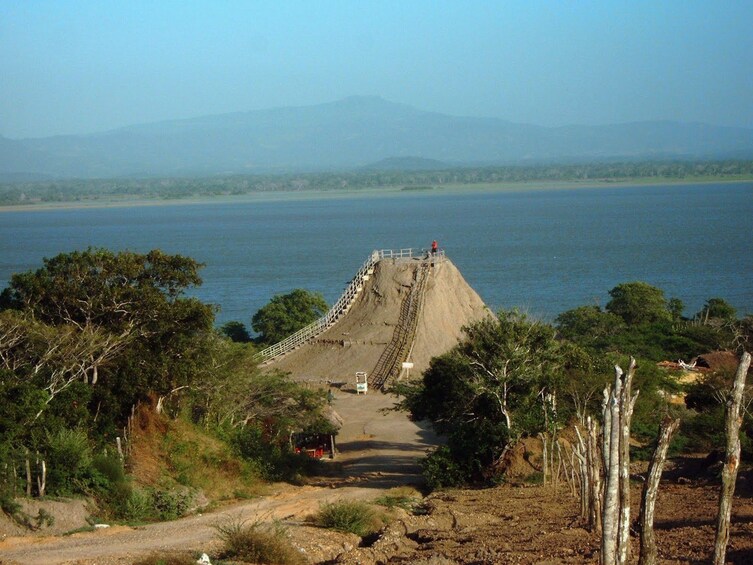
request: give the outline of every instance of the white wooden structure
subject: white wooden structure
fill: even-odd
[[[368,390],[368,381],[366,372],[358,371],[360,372],[356,372],[356,394],[366,394]]]

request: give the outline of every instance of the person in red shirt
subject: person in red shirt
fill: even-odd
[[[432,241],[431,250],[432,255],[436,254],[438,249],[438,244],[436,240]]]

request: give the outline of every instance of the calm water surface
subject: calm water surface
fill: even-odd
[[[621,282],[643,280],[664,289],[667,296],[683,299],[687,316],[699,310],[708,297],[724,297],[742,313],[753,313],[753,183],[669,186],[541,190],[524,192],[392,193],[381,196],[352,196],[114,208],[0,212],[0,287],[5,287],[12,273],[40,267],[42,258],[91,246],[143,252],[155,248],[191,256],[207,265],[202,272],[205,284],[193,294],[220,307],[218,322],[236,319],[249,324],[249,317],[275,294],[301,287],[321,292],[332,303],[373,248],[428,247],[434,238],[490,307],[518,307],[547,319],[578,305],[608,302],[608,291]]]

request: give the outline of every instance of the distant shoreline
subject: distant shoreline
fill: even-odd
[[[596,189],[620,187],[631,188],[641,188],[653,186],[697,185],[712,184],[736,184],[753,183],[753,177],[738,179],[708,178],[700,179],[659,179],[648,178],[621,179],[614,181],[595,180],[581,181],[521,181],[490,183],[452,183],[419,190],[406,190],[406,186],[390,186],[374,188],[350,189],[322,189],[249,192],[241,195],[206,195],[182,198],[132,198],[49,202],[28,204],[4,205],[0,206],[0,212],[71,210],[211,204],[290,201],[295,200],[316,200],[360,197],[367,198],[377,198],[384,196],[404,197],[415,196],[430,197],[436,194],[451,194],[497,192],[536,192],[550,190]]]

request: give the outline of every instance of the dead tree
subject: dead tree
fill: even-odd
[[[657,561],[657,550],[653,527],[655,504],[662,471],[671,438],[679,426],[680,420],[666,417],[661,425],[656,446],[651,458],[646,481],[643,486],[640,511],[640,550],[639,565],[655,565]]]
[[[630,468],[630,434],[632,415],[638,395],[638,391],[633,395],[632,390],[632,380],[635,372],[636,364],[635,359],[631,357],[627,374],[624,380],[620,402],[620,455],[619,459],[620,491],[620,513],[618,547],[618,563],[623,565],[627,563],[629,556],[629,539],[631,515],[630,484],[629,476]]]
[[[619,366],[615,366],[615,379],[612,388],[604,390],[603,419],[604,424],[603,445],[604,475],[604,499],[602,511],[602,528],[601,561],[602,565],[625,565],[629,556],[630,497],[629,488],[629,447],[630,427],[633,409],[638,393],[632,394],[632,379],[636,368],[635,360],[631,357],[628,371],[625,375]]]
[[[599,452],[599,435],[597,423],[589,416],[586,421],[587,425],[587,449],[586,453],[587,457],[587,467],[589,474],[589,487],[590,491],[589,498],[589,521],[592,531],[601,532],[602,526],[602,506],[603,502],[601,456]]]
[[[727,442],[724,464],[722,471],[722,486],[720,490],[716,537],[715,541],[713,561],[714,565],[723,565],[725,561],[726,550],[729,539],[729,531],[732,499],[740,462],[740,444],[739,431],[742,423],[741,408],[746,378],[751,361],[750,353],[744,352],[736,373],[731,393],[726,403],[725,420],[725,430]]]
[[[547,437],[545,433],[542,433],[538,435],[542,442],[542,462],[543,485],[547,485],[548,463],[548,452]]]
[[[585,520],[589,520],[589,529],[593,529],[593,525],[589,519],[590,515],[591,502],[590,497],[591,492],[590,483],[591,473],[588,465],[587,452],[587,448],[579,429],[576,424],[575,429],[577,435],[578,443],[573,448],[573,455],[577,458],[578,464],[579,489],[580,497],[580,509],[581,517]]]

